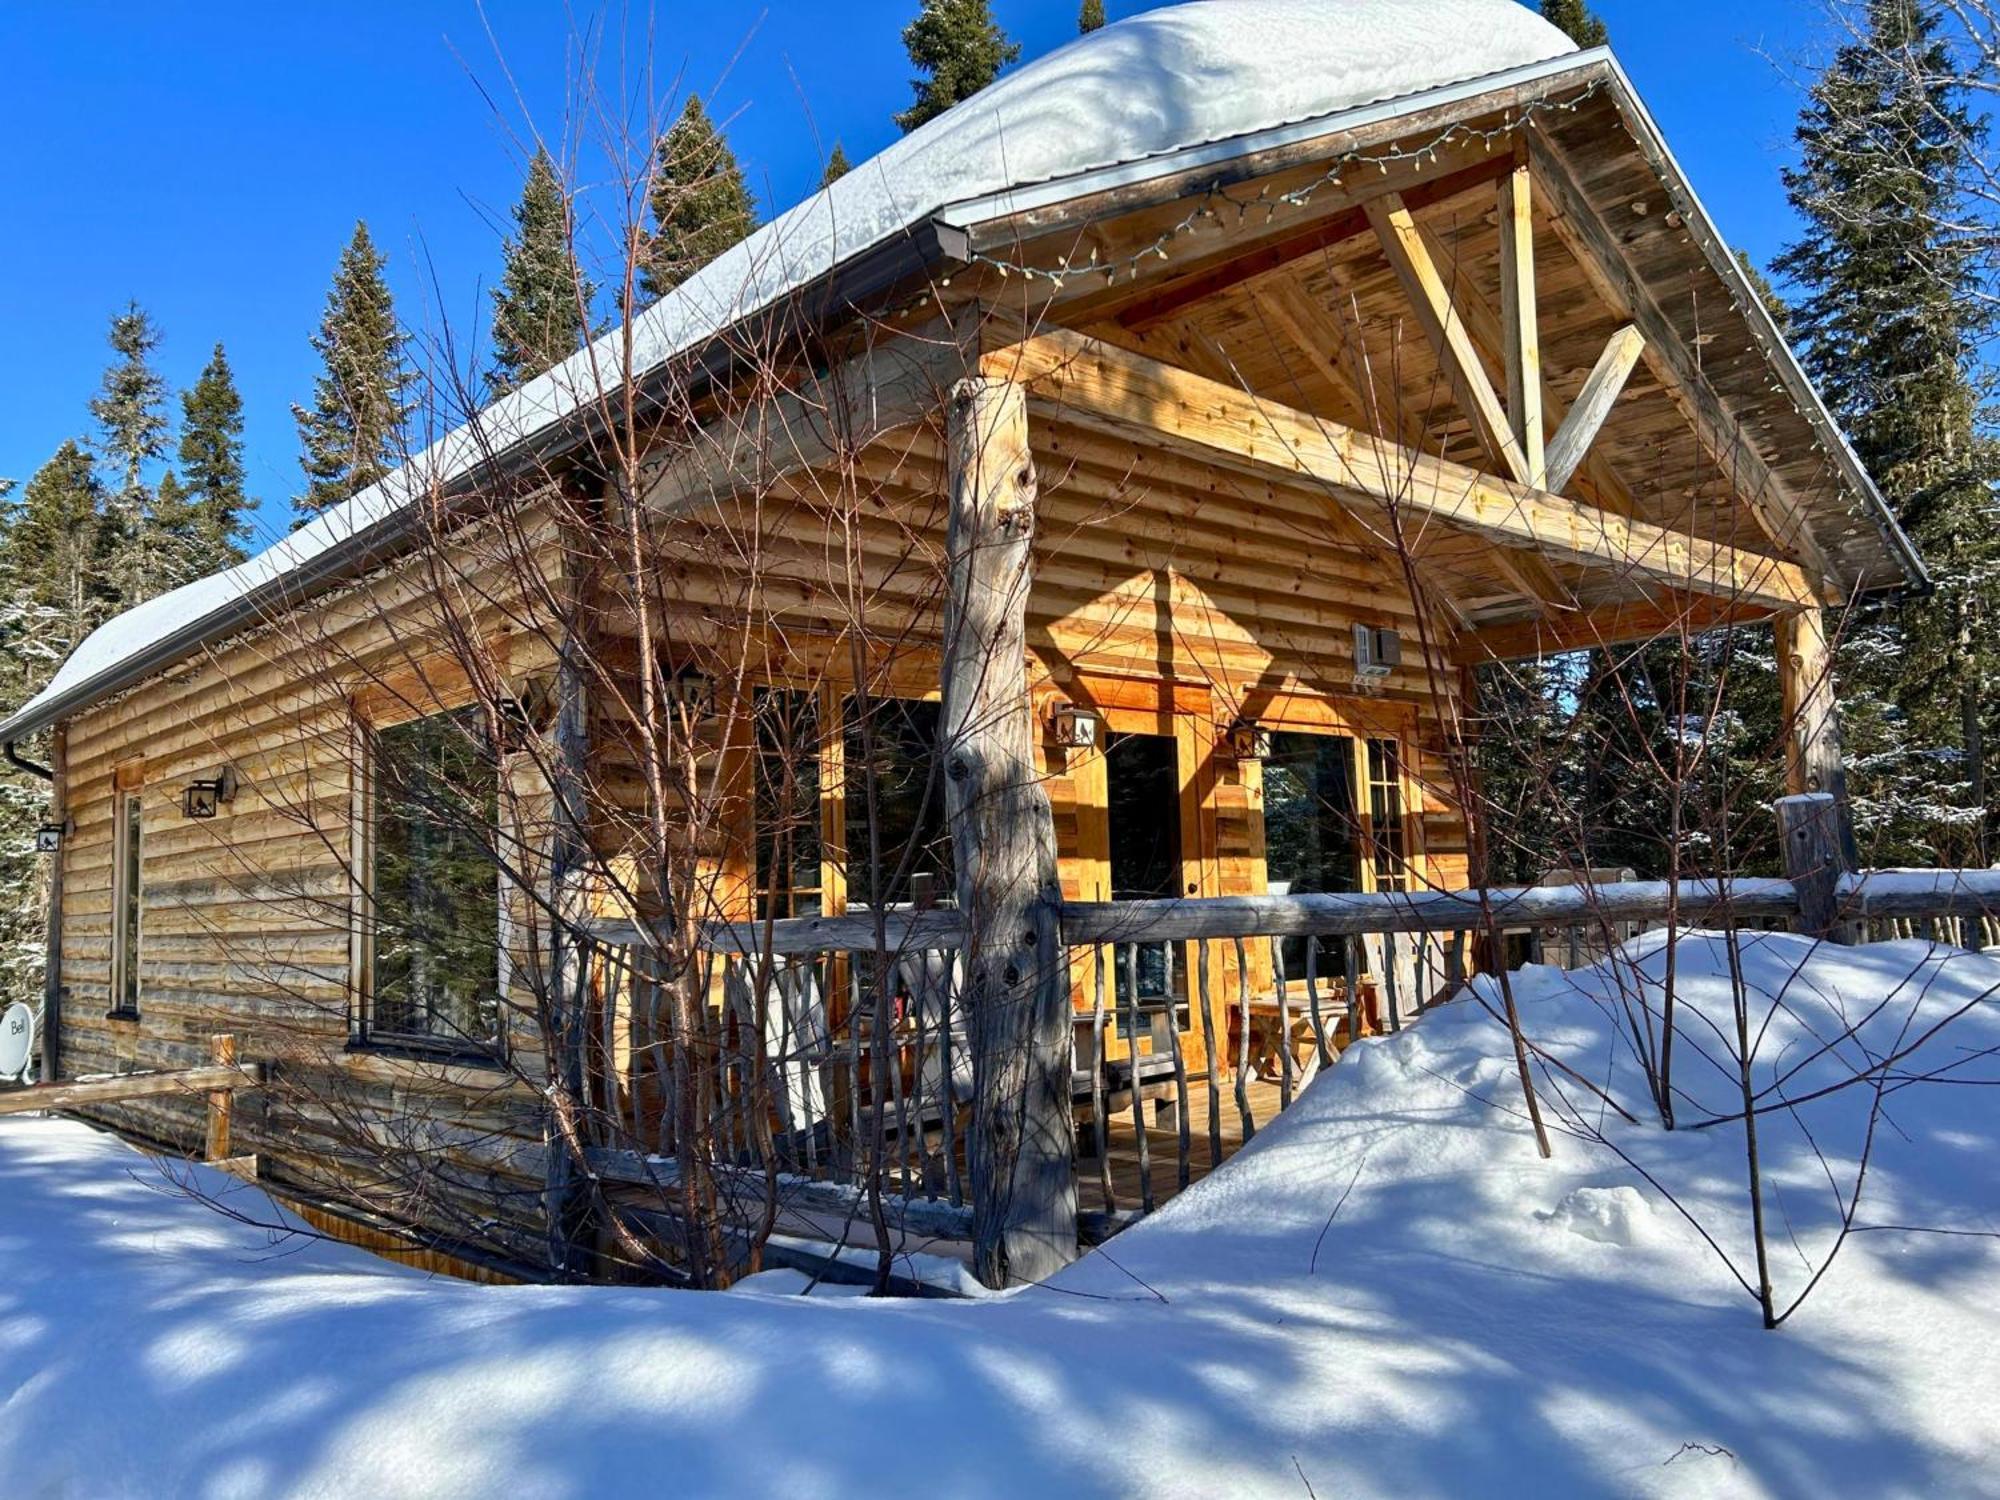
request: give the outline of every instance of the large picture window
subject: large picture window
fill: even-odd
[[[953,889],[952,853],[940,778],[934,774],[942,711],[937,701],[873,699],[864,712],[858,700],[850,697],[843,706],[843,752],[848,894],[850,906],[873,906],[878,899],[892,906],[949,899]]]
[[[498,767],[477,708],[427,716],[375,732],[373,739],[369,865],[371,923],[368,936],[366,1032],[370,1040],[458,1051],[491,1051],[500,1041],[499,947],[500,935],[499,884],[493,845],[498,814]]]
[[[808,691],[760,690],[754,699],[757,754],[755,766],[758,919],[821,915],[825,909],[821,795],[821,739],[817,697]]]
[[[137,789],[116,794],[114,840],[114,900],[115,920],[112,945],[111,1010],[116,1015],[137,1016],[140,1003],[140,957],[143,899],[143,798]]]
[[[813,916],[828,910],[830,880],[843,881],[848,908],[950,901],[953,870],[948,823],[934,766],[940,728],[940,706],[935,702],[904,699],[840,699],[838,733],[823,722],[822,700],[808,692],[773,689],[756,694],[756,873],[759,917]],[[830,812],[837,824],[830,833],[825,822]],[[829,836],[844,855],[831,854]],[[824,791],[836,789],[830,807]]]

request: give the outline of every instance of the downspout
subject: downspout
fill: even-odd
[[[56,779],[54,770],[22,757],[16,750],[16,741],[10,739],[4,742],[4,759],[12,766],[52,784]]]
[[[41,1054],[40,1077],[44,1084],[56,1083],[60,1077],[62,913],[62,886],[66,849],[59,845],[53,857],[49,885],[46,930],[45,985],[41,1025]],[[26,759],[18,753],[15,741],[8,739],[2,748],[7,764],[50,783],[54,821],[64,821],[61,789],[56,770]],[[54,757],[59,765],[63,757],[63,731],[59,726],[54,733]]]

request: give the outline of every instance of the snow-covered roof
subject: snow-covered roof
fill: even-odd
[[[1566,35],[1514,0],[1200,0],[1131,16],[1034,60],[894,144],[747,238],[634,320],[632,369],[642,376],[852,259],[898,238],[955,205],[982,203],[1070,178],[1332,116],[1561,57],[1576,50]],[[603,396],[624,366],[616,331],[434,443],[402,469],[244,563],[137,605],[97,629],[74,651],[47,687],[0,724],[0,738],[18,738],[127,683],[135,669],[192,651],[224,628],[241,628],[245,603],[267,595],[272,607],[397,515],[409,500],[460,479],[500,452],[531,441]]]

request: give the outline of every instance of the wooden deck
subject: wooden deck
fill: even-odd
[[[1136,1209],[1143,1206],[1139,1138],[1129,1106],[1111,1115],[1107,1141],[1114,1202],[1105,1202],[1094,1127],[1086,1117],[1079,1122],[1078,1202],[1084,1209]],[[1147,1165],[1156,1209],[1180,1191],[1179,1168],[1180,1134],[1172,1118],[1170,1090],[1168,1098],[1148,1101],[1145,1107]],[[1188,1183],[1199,1181],[1217,1165],[1211,1149],[1206,1081],[1199,1077],[1190,1081]],[[1227,1160],[1243,1147],[1246,1137],[1231,1081],[1222,1080],[1219,1123],[1220,1160]],[[1255,1129],[1267,1127],[1280,1113],[1281,1087],[1275,1083],[1252,1080],[1246,1092]],[[1294,1101],[1302,1084],[1295,1082]]]

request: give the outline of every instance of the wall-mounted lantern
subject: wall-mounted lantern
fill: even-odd
[[[73,829],[73,821],[65,817],[61,822],[44,823],[37,828],[35,838],[36,853],[53,854],[60,852],[65,838]]]
[[[224,765],[216,770],[210,778],[193,780],[184,788],[182,805],[183,817],[191,819],[210,819],[216,816],[220,805],[232,801],[237,789],[237,778],[232,766]]]
[[[1264,760],[1269,758],[1271,751],[1271,731],[1252,720],[1238,720],[1229,727],[1226,734],[1226,744],[1230,754],[1238,760]]]
[[[1098,741],[1098,718],[1092,711],[1065,700],[1059,700],[1051,706],[1048,721],[1050,736],[1058,746],[1087,749],[1095,747]]]

